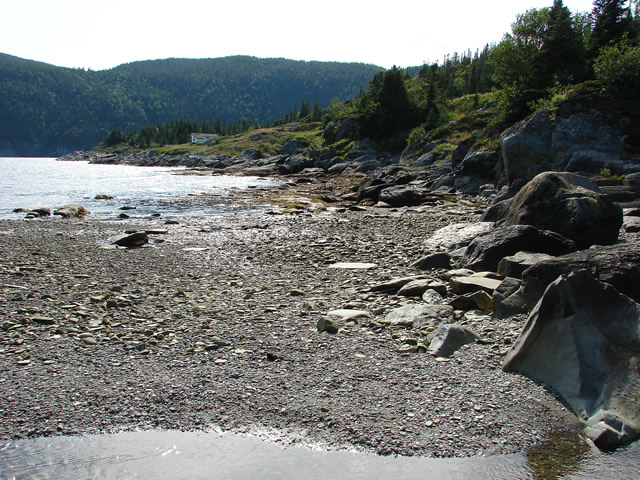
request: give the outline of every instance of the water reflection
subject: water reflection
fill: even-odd
[[[611,454],[602,454],[575,435],[560,434],[552,436],[545,444],[531,450],[526,458],[522,455],[506,455],[457,459],[445,459],[375,456],[342,451],[331,452],[298,447],[285,447],[253,437],[207,432],[147,431],[77,437],[56,437],[0,443],[0,478],[23,479],[55,478],[62,479],[96,478],[105,479],[209,479],[213,478],[254,479],[349,479],[404,478],[485,479],[610,478],[623,479],[640,478],[639,448],[635,445]]]

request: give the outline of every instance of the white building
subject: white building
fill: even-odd
[[[191,133],[191,143],[196,144],[212,143],[216,143],[219,136],[218,134],[198,133]]]

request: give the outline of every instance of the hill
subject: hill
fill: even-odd
[[[256,124],[265,124],[282,118],[304,99],[317,103],[325,109],[334,97],[344,100],[354,97],[381,68],[376,66],[356,63],[310,62],[240,56],[211,59],[172,59],[135,62],[103,71],[91,71],[64,68],[0,53],[0,155],[59,155],[73,150],[93,147],[111,130],[117,128],[125,131],[176,119],[203,120],[219,119],[229,123],[244,119]]]

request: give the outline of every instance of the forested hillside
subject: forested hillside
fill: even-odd
[[[197,121],[219,120],[224,123],[243,121],[261,125],[281,119],[303,100],[317,103],[325,109],[334,97],[343,100],[354,97],[381,68],[372,65],[325,62],[305,62],[280,59],[261,59],[243,56],[199,60],[187,59],[173,59],[137,62],[102,71],[91,71],[63,68],[0,54],[0,154],[55,155],[82,148],[94,147],[109,132],[116,128],[127,131],[148,125],[181,119]]]
[[[484,50],[449,56],[441,63],[405,70],[395,68],[377,73],[365,91],[355,99],[331,105],[324,117],[324,138],[329,143],[367,139],[375,149],[394,152],[442,139],[456,131],[460,140],[484,131],[484,135],[491,134],[485,127],[493,125],[498,129],[516,121],[543,107],[554,108],[574,89],[589,90],[607,98],[611,107],[618,109],[615,115],[633,119],[627,129],[629,143],[640,147],[640,45],[639,3],[620,0],[595,0],[592,12],[572,12],[559,0],[554,0],[549,7],[528,10],[517,16],[510,30],[499,44],[486,46]]]

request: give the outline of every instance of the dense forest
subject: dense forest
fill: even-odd
[[[369,139],[378,150],[397,152],[420,141],[433,140],[454,121],[466,115],[466,120],[505,125],[523,118],[537,109],[556,104],[573,89],[581,86],[607,92],[625,110],[618,113],[634,119],[632,137],[640,138],[640,47],[639,0],[631,2],[620,0],[595,0],[592,12],[572,12],[559,0],[555,0],[550,7],[529,10],[517,16],[512,28],[498,45],[487,45],[483,50],[448,56],[440,63],[404,70],[396,68],[377,73],[357,98],[331,105],[324,116],[324,138],[328,142]],[[497,113],[488,117],[481,112],[488,102],[495,104]]]
[[[281,119],[304,99],[318,103],[323,109],[336,97],[343,100],[354,97],[380,68],[372,65],[329,62],[305,62],[280,59],[261,59],[243,56],[199,60],[175,59],[135,62],[104,71],[89,71],[59,67],[0,54],[0,154],[59,154],[75,149],[93,147],[111,131],[117,129],[127,132],[133,129],[140,130],[149,125],[181,120],[196,122],[218,122],[226,128],[236,128],[269,123]]]

